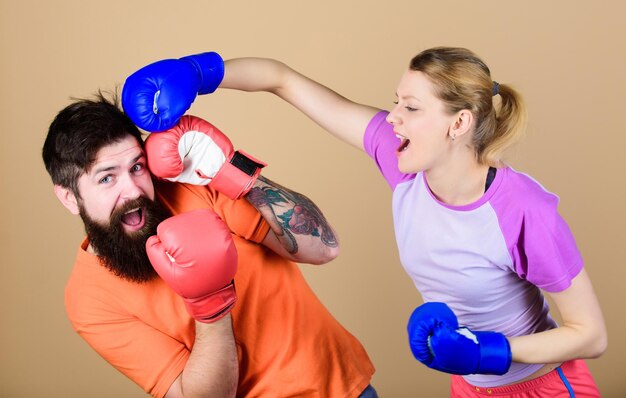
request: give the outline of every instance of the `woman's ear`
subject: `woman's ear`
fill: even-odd
[[[465,109],[458,112],[453,119],[449,134],[454,137],[461,137],[465,134],[471,131],[471,127],[473,126],[474,118],[472,113],[468,110]]]
[[[77,215],[79,214],[79,208],[76,197],[73,192],[69,189],[58,185],[54,185],[54,190],[55,194],[59,200],[72,214]]]

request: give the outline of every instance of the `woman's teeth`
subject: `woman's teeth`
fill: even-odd
[[[405,151],[408,146],[410,142],[410,140],[400,135],[396,134],[396,137],[400,139],[401,141],[401,143],[397,150],[400,152]]]

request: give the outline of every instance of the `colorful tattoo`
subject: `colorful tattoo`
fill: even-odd
[[[339,244],[334,234],[320,210],[313,202],[303,195],[289,190],[279,185],[264,178],[259,178],[268,185],[261,188],[255,187],[248,193],[247,198],[255,207],[266,206],[270,206],[276,216],[276,209],[280,207],[289,207],[293,205],[289,210],[277,215],[278,221],[283,230],[288,234],[311,235],[309,236],[319,237],[324,244],[330,247],[335,247]]]

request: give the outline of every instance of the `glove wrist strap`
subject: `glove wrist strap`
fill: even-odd
[[[193,299],[185,298],[185,305],[188,311],[197,321],[205,323],[212,323],[222,318],[229,313],[235,303],[237,298],[234,283],[232,281],[229,285],[205,297]]]
[[[240,198],[250,191],[261,172],[262,168],[267,165],[242,151],[236,151],[229,162],[225,163],[214,177],[210,184],[213,188],[222,193],[235,200]]]
[[[490,374],[503,375],[509,370],[512,360],[512,355],[509,342],[503,334],[495,332],[474,332],[479,342],[480,348],[480,359],[479,368],[477,373],[484,374]]]

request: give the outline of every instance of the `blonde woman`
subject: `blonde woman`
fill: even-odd
[[[412,313],[408,327],[410,348],[417,359],[429,367],[452,374],[451,395],[455,397],[494,396],[537,397],[600,396],[583,358],[599,357],[606,349],[607,339],[602,312],[572,234],[557,210],[558,198],[527,175],[506,165],[500,156],[525,131],[526,111],[520,95],[511,86],[493,81],[488,66],[471,51],[461,48],[437,47],[423,51],[411,60],[396,89],[397,100],[390,111],[355,103],[275,60],[255,58],[228,59],[222,66],[223,80],[206,65],[195,64],[196,72],[179,78],[195,82],[185,95],[173,93],[163,100],[163,92],[170,91],[160,72],[145,67],[127,80],[125,108],[138,123],[145,123],[145,117],[178,119],[193,102],[202,85],[212,75],[215,87],[271,92],[293,105],[333,135],[370,155],[393,191],[392,205],[396,237],[403,266],[426,302]],[[551,316],[545,295],[551,296],[564,320],[558,326]],[[136,82],[150,79],[154,87],[139,94]],[[176,108],[179,114],[168,114],[168,108]]]

